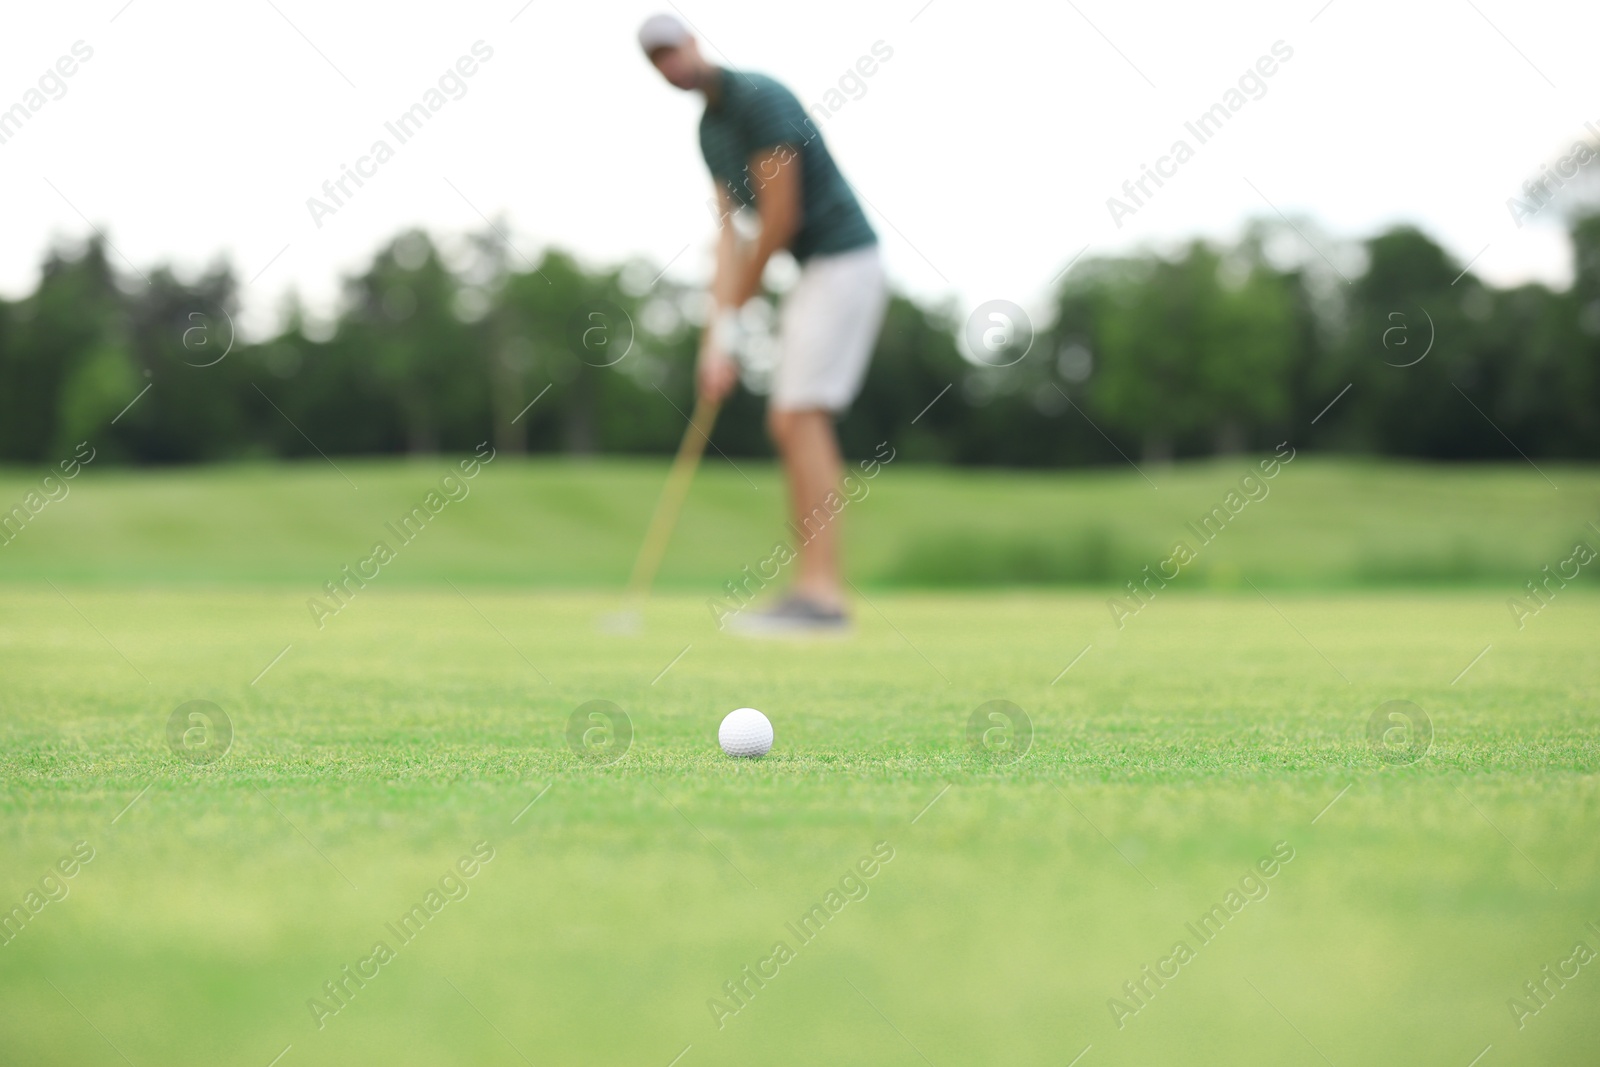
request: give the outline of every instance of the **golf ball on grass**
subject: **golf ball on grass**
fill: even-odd
[[[718,738],[721,748],[727,755],[737,757],[756,757],[765,755],[771,748],[774,736],[771,721],[761,712],[752,708],[740,708],[729,713],[723,720],[719,728]]]

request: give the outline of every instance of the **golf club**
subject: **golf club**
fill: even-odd
[[[610,632],[636,633],[642,624],[642,609],[662,560],[683,504],[720,409],[720,403],[700,393],[634,564],[627,589],[624,609],[603,619],[602,627]]]

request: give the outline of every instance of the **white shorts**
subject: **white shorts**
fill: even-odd
[[[812,256],[801,269],[799,279],[783,299],[779,314],[778,358],[769,405],[781,410],[823,409],[837,412],[847,407],[858,394],[881,327],[888,300],[887,284],[877,243],[837,254]]]

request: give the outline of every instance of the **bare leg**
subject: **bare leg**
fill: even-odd
[[[831,412],[822,409],[768,410],[768,429],[777,447],[787,477],[793,521],[800,537],[798,573],[792,591],[823,607],[840,610],[844,603],[839,547],[839,518],[827,505],[828,496],[834,493],[836,507],[842,498],[837,496],[842,477],[842,463]]]

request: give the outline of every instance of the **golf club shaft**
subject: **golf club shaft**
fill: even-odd
[[[670,471],[633,569],[628,588],[628,601],[636,608],[648,593],[665,552],[678,516],[720,408],[720,402],[700,395]]]

